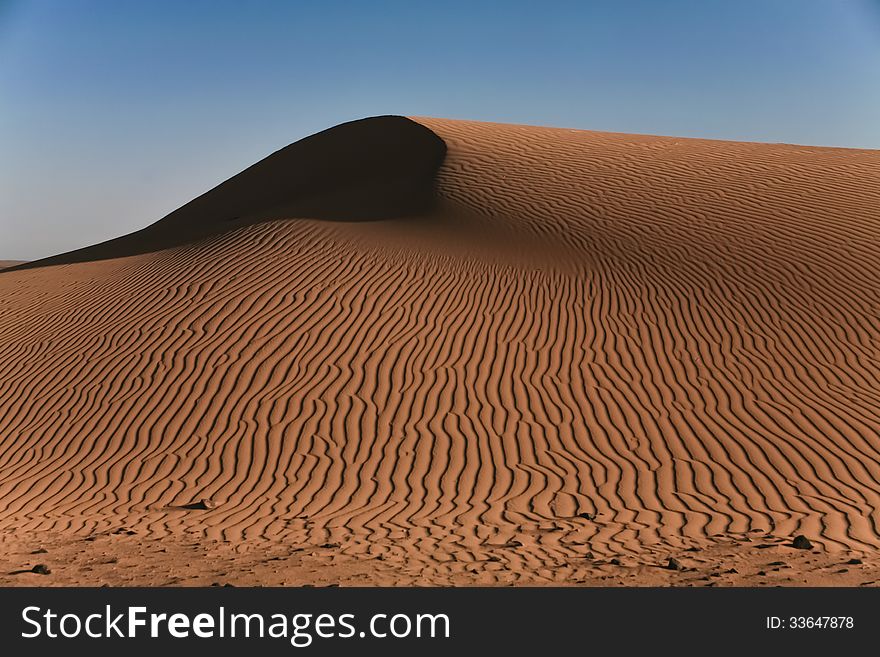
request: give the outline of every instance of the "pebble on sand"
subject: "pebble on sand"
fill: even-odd
[[[793,540],[791,546],[800,549],[812,549],[813,545],[806,537],[802,535],[797,535]]]

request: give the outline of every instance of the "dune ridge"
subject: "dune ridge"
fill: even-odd
[[[369,128],[380,143],[415,124],[422,166],[411,172],[412,153],[393,157],[354,191],[342,212],[332,191],[306,203],[271,203],[247,213],[254,196],[237,197],[223,185],[154,225],[163,240],[137,245],[139,237],[0,275],[0,528],[22,532],[58,531],[81,535],[123,527],[150,537],[193,535],[244,545],[265,542],[334,546],[341,555],[390,561],[425,582],[443,583],[467,571],[484,583],[576,581],[587,557],[662,555],[671,548],[706,545],[716,535],[808,536],[824,550],[871,553],[879,547],[880,386],[880,156],[879,152],[615,134],[415,117],[408,124],[383,119]],[[247,219],[224,226],[230,213]],[[296,158],[293,172],[311,171]],[[209,499],[206,509],[182,508]],[[359,141],[349,131],[338,142]]]
[[[19,269],[123,257],[175,247],[226,232],[233,228],[278,218],[305,217],[334,221],[367,221],[417,215],[429,210],[434,202],[433,176],[445,156],[445,143],[433,132],[403,116],[379,116],[345,123],[307,137],[279,150],[142,230],[74,251],[17,265]]]

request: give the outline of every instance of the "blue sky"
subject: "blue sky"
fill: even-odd
[[[166,0],[0,0],[0,259],[34,259],[104,240],[143,227],[282,146],[343,121],[379,114],[423,115],[639,133],[880,149],[880,2],[874,0],[706,0],[538,2],[397,2]]]

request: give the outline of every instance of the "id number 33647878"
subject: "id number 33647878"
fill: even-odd
[[[766,616],[766,629],[854,629],[854,618],[850,616],[792,616],[788,617]]]

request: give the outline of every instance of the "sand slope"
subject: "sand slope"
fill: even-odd
[[[648,562],[672,551],[759,531],[778,542],[805,533],[823,550],[872,554],[880,545],[880,152],[682,139],[428,119],[385,118],[344,125],[314,179],[287,186],[282,172],[301,182],[321,144],[271,164],[272,180],[245,172],[139,234],[0,274],[0,529],[81,536],[121,528],[152,538],[192,535],[239,545],[328,545],[340,559],[378,557],[425,582],[450,582],[472,571],[480,582],[576,581],[585,564],[615,555]],[[348,153],[388,153],[381,163]]]

